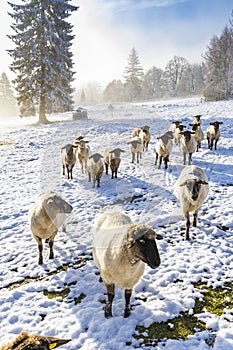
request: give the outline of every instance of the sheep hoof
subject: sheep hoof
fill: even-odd
[[[131,313],[130,306],[129,306],[125,308],[124,313],[124,318],[125,318],[129,317]]]
[[[105,314],[105,318],[109,318],[112,317],[112,308],[110,303],[107,303],[105,307],[104,308]]]
[[[43,264],[43,258],[41,257],[39,257],[38,264],[41,265]]]

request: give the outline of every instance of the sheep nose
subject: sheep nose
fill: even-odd
[[[193,195],[192,198],[193,200],[197,200],[198,196],[199,195]]]

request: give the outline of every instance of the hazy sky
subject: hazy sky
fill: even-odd
[[[79,6],[79,10],[73,13],[70,19],[74,26],[75,39],[72,48],[74,55],[76,87],[80,88],[89,81],[99,81],[104,89],[107,83],[114,79],[123,79],[123,71],[127,64],[128,55],[134,46],[137,52],[144,72],[153,66],[164,69],[165,65],[175,55],[184,57],[191,63],[200,62],[208,44],[214,35],[219,35],[229,22],[233,8],[233,2],[229,0],[72,0],[71,4]],[[1,65],[0,73],[5,72],[11,80],[13,75],[9,70],[10,56],[6,53],[6,49],[12,48],[12,42],[5,36],[11,33],[10,25],[11,19],[7,12],[12,11],[6,0],[0,0],[1,25],[0,34],[0,59]],[[11,0],[12,3],[20,3],[20,0]]]

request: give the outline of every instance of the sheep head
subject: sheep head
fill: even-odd
[[[197,178],[192,178],[194,179],[189,179],[180,184],[180,186],[186,186],[186,187],[190,193],[191,197],[192,200],[196,201],[198,198],[200,192],[201,186],[202,185],[208,185],[208,182],[204,180]]]
[[[155,239],[162,239],[161,235],[157,235],[153,228],[147,225],[131,225],[127,232],[127,247],[130,251],[130,254],[132,257],[142,261],[147,264],[154,269],[160,265],[160,258]]]

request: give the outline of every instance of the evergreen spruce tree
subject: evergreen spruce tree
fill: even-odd
[[[15,23],[11,26],[16,34],[8,36],[15,43],[15,49],[8,51],[13,60],[10,68],[16,75],[14,82],[17,93],[17,98],[22,117],[30,112],[37,106],[39,113],[39,123],[47,123],[46,113],[59,112],[67,111],[72,109],[72,97],[73,90],[71,86],[73,79],[74,72],[72,72],[73,63],[72,58],[73,54],[70,52],[71,42],[75,36],[71,34],[73,26],[66,21],[73,11],[79,8],[68,4],[69,0],[21,0],[25,3],[21,5],[9,3],[13,11],[10,15]]]
[[[2,73],[1,77],[0,78],[0,111],[1,113],[4,117],[9,116],[15,115],[17,110],[16,99],[14,96],[13,90],[12,90],[10,82],[6,74],[7,73]]]
[[[126,92],[130,101],[140,97],[141,96],[142,88],[142,80],[144,73],[143,74],[143,69],[141,66],[139,58],[135,48],[133,48],[130,53],[128,59],[128,65],[125,69],[125,76],[124,74]]]

